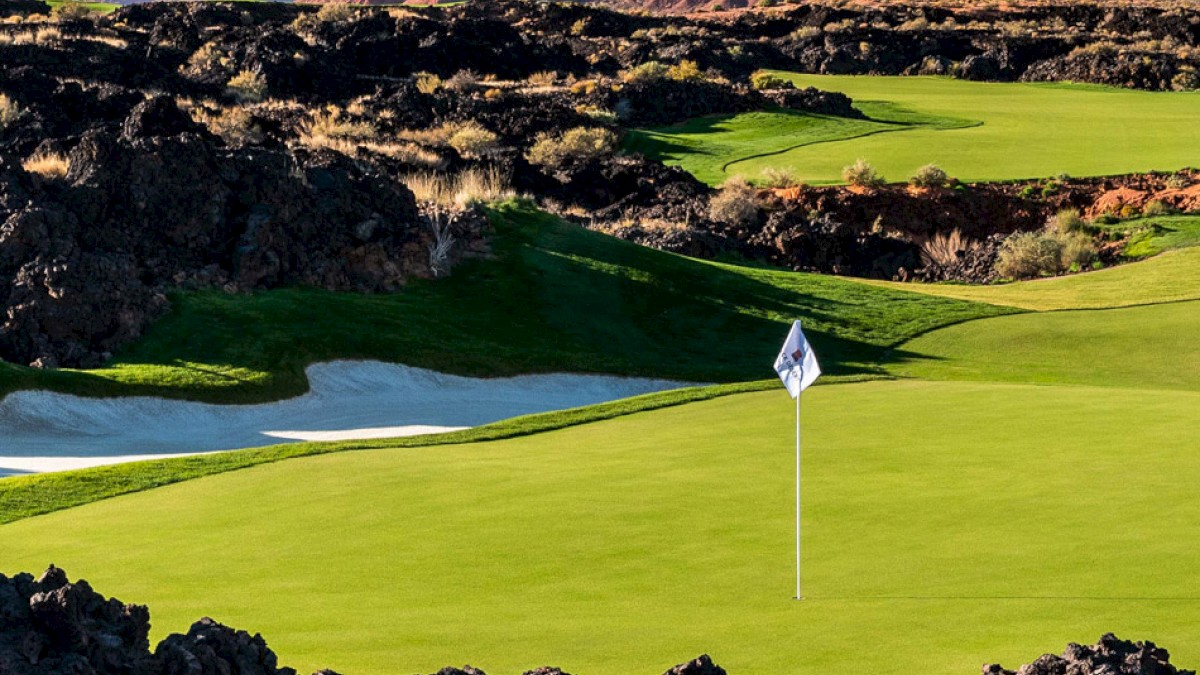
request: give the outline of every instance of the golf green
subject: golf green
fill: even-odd
[[[805,397],[805,597],[792,601],[792,405],[782,390],[732,396],[518,439],[440,448],[351,452],[266,465],[117,498],[0,527],[0,560],[6,573],[56,563],[122,599],[151,605],[156,639],[204,615],[266,635],[284,662],[306,669],[327,666],[359,675],[417,672],[468,662],[495,674],[550,663],[583,675],[651,674],[705,651],[736,675],[792,673],[964,674],[996,659],[1010,665],[1110,631],[1167,645],[1181,666],[1200,662],[1194,637],[1200,626],[1200,549],[1189,546],[1200,509],[1191,492],[1200,475],[1193,431],[1199,393],[972,383],[876,382],[815,387]]]
[[[631,147],[689,170],[713,185],[735,174],[758,180],[766,168],[788,168],[802,181],[812,183],[840,182],[842,168],[861,158],[867,160],[890,182],[904,182],[921,166],[933,162],[964,182],[1046,177],[1064,173],[1076,176],[1103,175],[1152,170],[1175,170],[1197,163],[1194,149],[1200,145],[1200,95],[1188,92],[1146,92],[1088,85],[970,82],[945,78],[801,75],[779,72],[796,84],[847,93],[868,116],[884,122],[856,121],[783,112],[709,118],[635,134]]]

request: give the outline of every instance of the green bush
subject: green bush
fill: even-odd
[[[764,90],[788,88],[792,86],[790,81],[763,70],[759,70],[750,75],[750,81],[752,88],[756,90]]]
[[[525,154],[530,163],[549,168],[561,167],[569,162],[585,162],[614,152],[617,144],[617,135],[610,130],[601,128],[575,127],[558,136],[543,133],[538,135],[534,143]]]
[[[844,167],[842,173],[843,180],[852,185],[863,187],[879,187],[885,184],[885,179],[866,161],[862,159],[858,159],[854,164]]]
[[[919,168],[916,172],[909,180],[910,184],[917,187],[931,188],[936,187],[944,187],[949,181],[949,176],[945,171],[933,164],[929,164]]]

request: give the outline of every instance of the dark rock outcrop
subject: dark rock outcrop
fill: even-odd
[[[1133,642],[1120,639],[1111,633],[1107,633],[1094,645],[1088,646],[1070,643],[1062,655],[1046,654],[1016,671],[1005,669],[998,664],[985,665],[981,671],[984,675],[1195,675],[1195,671],[1178,669],[1171,664],[1168,651],[1148,641]]]

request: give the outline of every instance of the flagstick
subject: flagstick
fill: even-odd
[[[799,392],[796,397],[796,594],[795,599],[802,600],[801,589],[801,435],[800,418],[801,406],[800,401],[801,395]]]

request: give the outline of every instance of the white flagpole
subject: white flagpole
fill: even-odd
[[[800,401],[801,395],[799,392],[796,397],[796,542],[796,600],[802,599],[801,590],[801,433],[800,418],[801,408]]]

